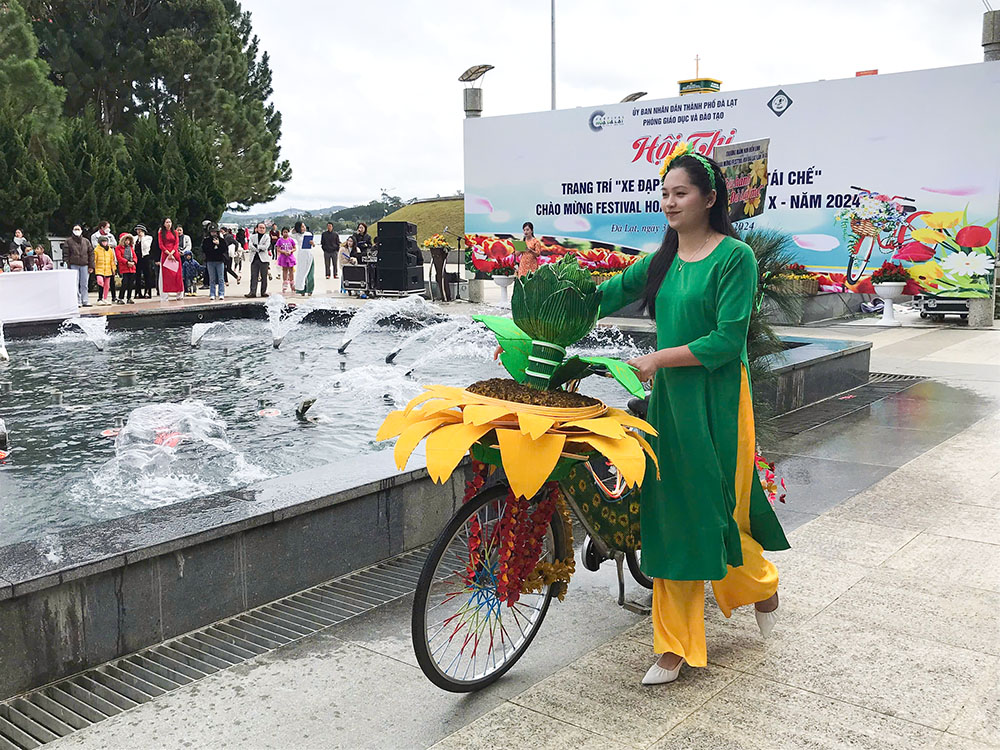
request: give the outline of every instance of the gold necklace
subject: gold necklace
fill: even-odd
[[[696,262],[695,257],[688,261],[685,261],[678,252],[677,257],[680,263],[679,270],[680,271],[689,263]],[[710,233],[703,242],[699,248],[694,255],[696,256],[700,254],[707,244],[712,237],[712,233]]]

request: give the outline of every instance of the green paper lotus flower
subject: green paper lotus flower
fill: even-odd
[[[580,267],[575,255],[567,255],[559,262],[542,266],[538,270],[516,280],[511,304],[513,320],[495,316],[472,316],[492,329],[502,349],[501,362],[515,380],[540,389],[557,389],[567,382],[598,373],[613,377],[634,396],[643,397],[644,391],[632,367],[621,361],[603,357],[566,357],[566,348],[583,338],[595,327],[599,314],[601,294],[588,271]]]
[[[511,304],[512,317],[516,325],[533,339],[555,344],[564,348],[584,338],[595,326],[598,318],[601,294],[588,271],[580,267],[575,255],[568,254],[556,263],[543,265],[537,270],[515,281]]]

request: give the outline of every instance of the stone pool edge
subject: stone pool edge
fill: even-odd
[[[211,495],[64,532],[45,542],[21,542],[0,549],[0,701],[166,640],[428,543],[434,539],[463,500],[465,471],[457,471],[443,486],[432,483],[423,464],[423,453],[413,455],[414,468],[399,472],[392,463],[391,450],[352,459],[350,465],[332,464],[257,483],[243,489]],[[55,549],[66,557],[58,563],[49,558]]]

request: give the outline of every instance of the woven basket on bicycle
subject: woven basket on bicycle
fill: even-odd
[[[852,233],[860,237],[862,236],[877,237],[880,233],[878,229],[871,220],[866,219],[860,220],[856,219],[852,219],[850,224]]]

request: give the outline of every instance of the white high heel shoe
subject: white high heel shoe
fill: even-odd
[[[778,607],[769,612],[761,612],[755,608],[755,618],[763,638],[767,639],[771,634],[778,619]]]
[[[682,658],[675,668],[671,670],[660,667],[657,662],[652,665],[642,679],[641,684],[648,685],[666,684],[674,681],[678,678],[681,667],[685,662]]]

